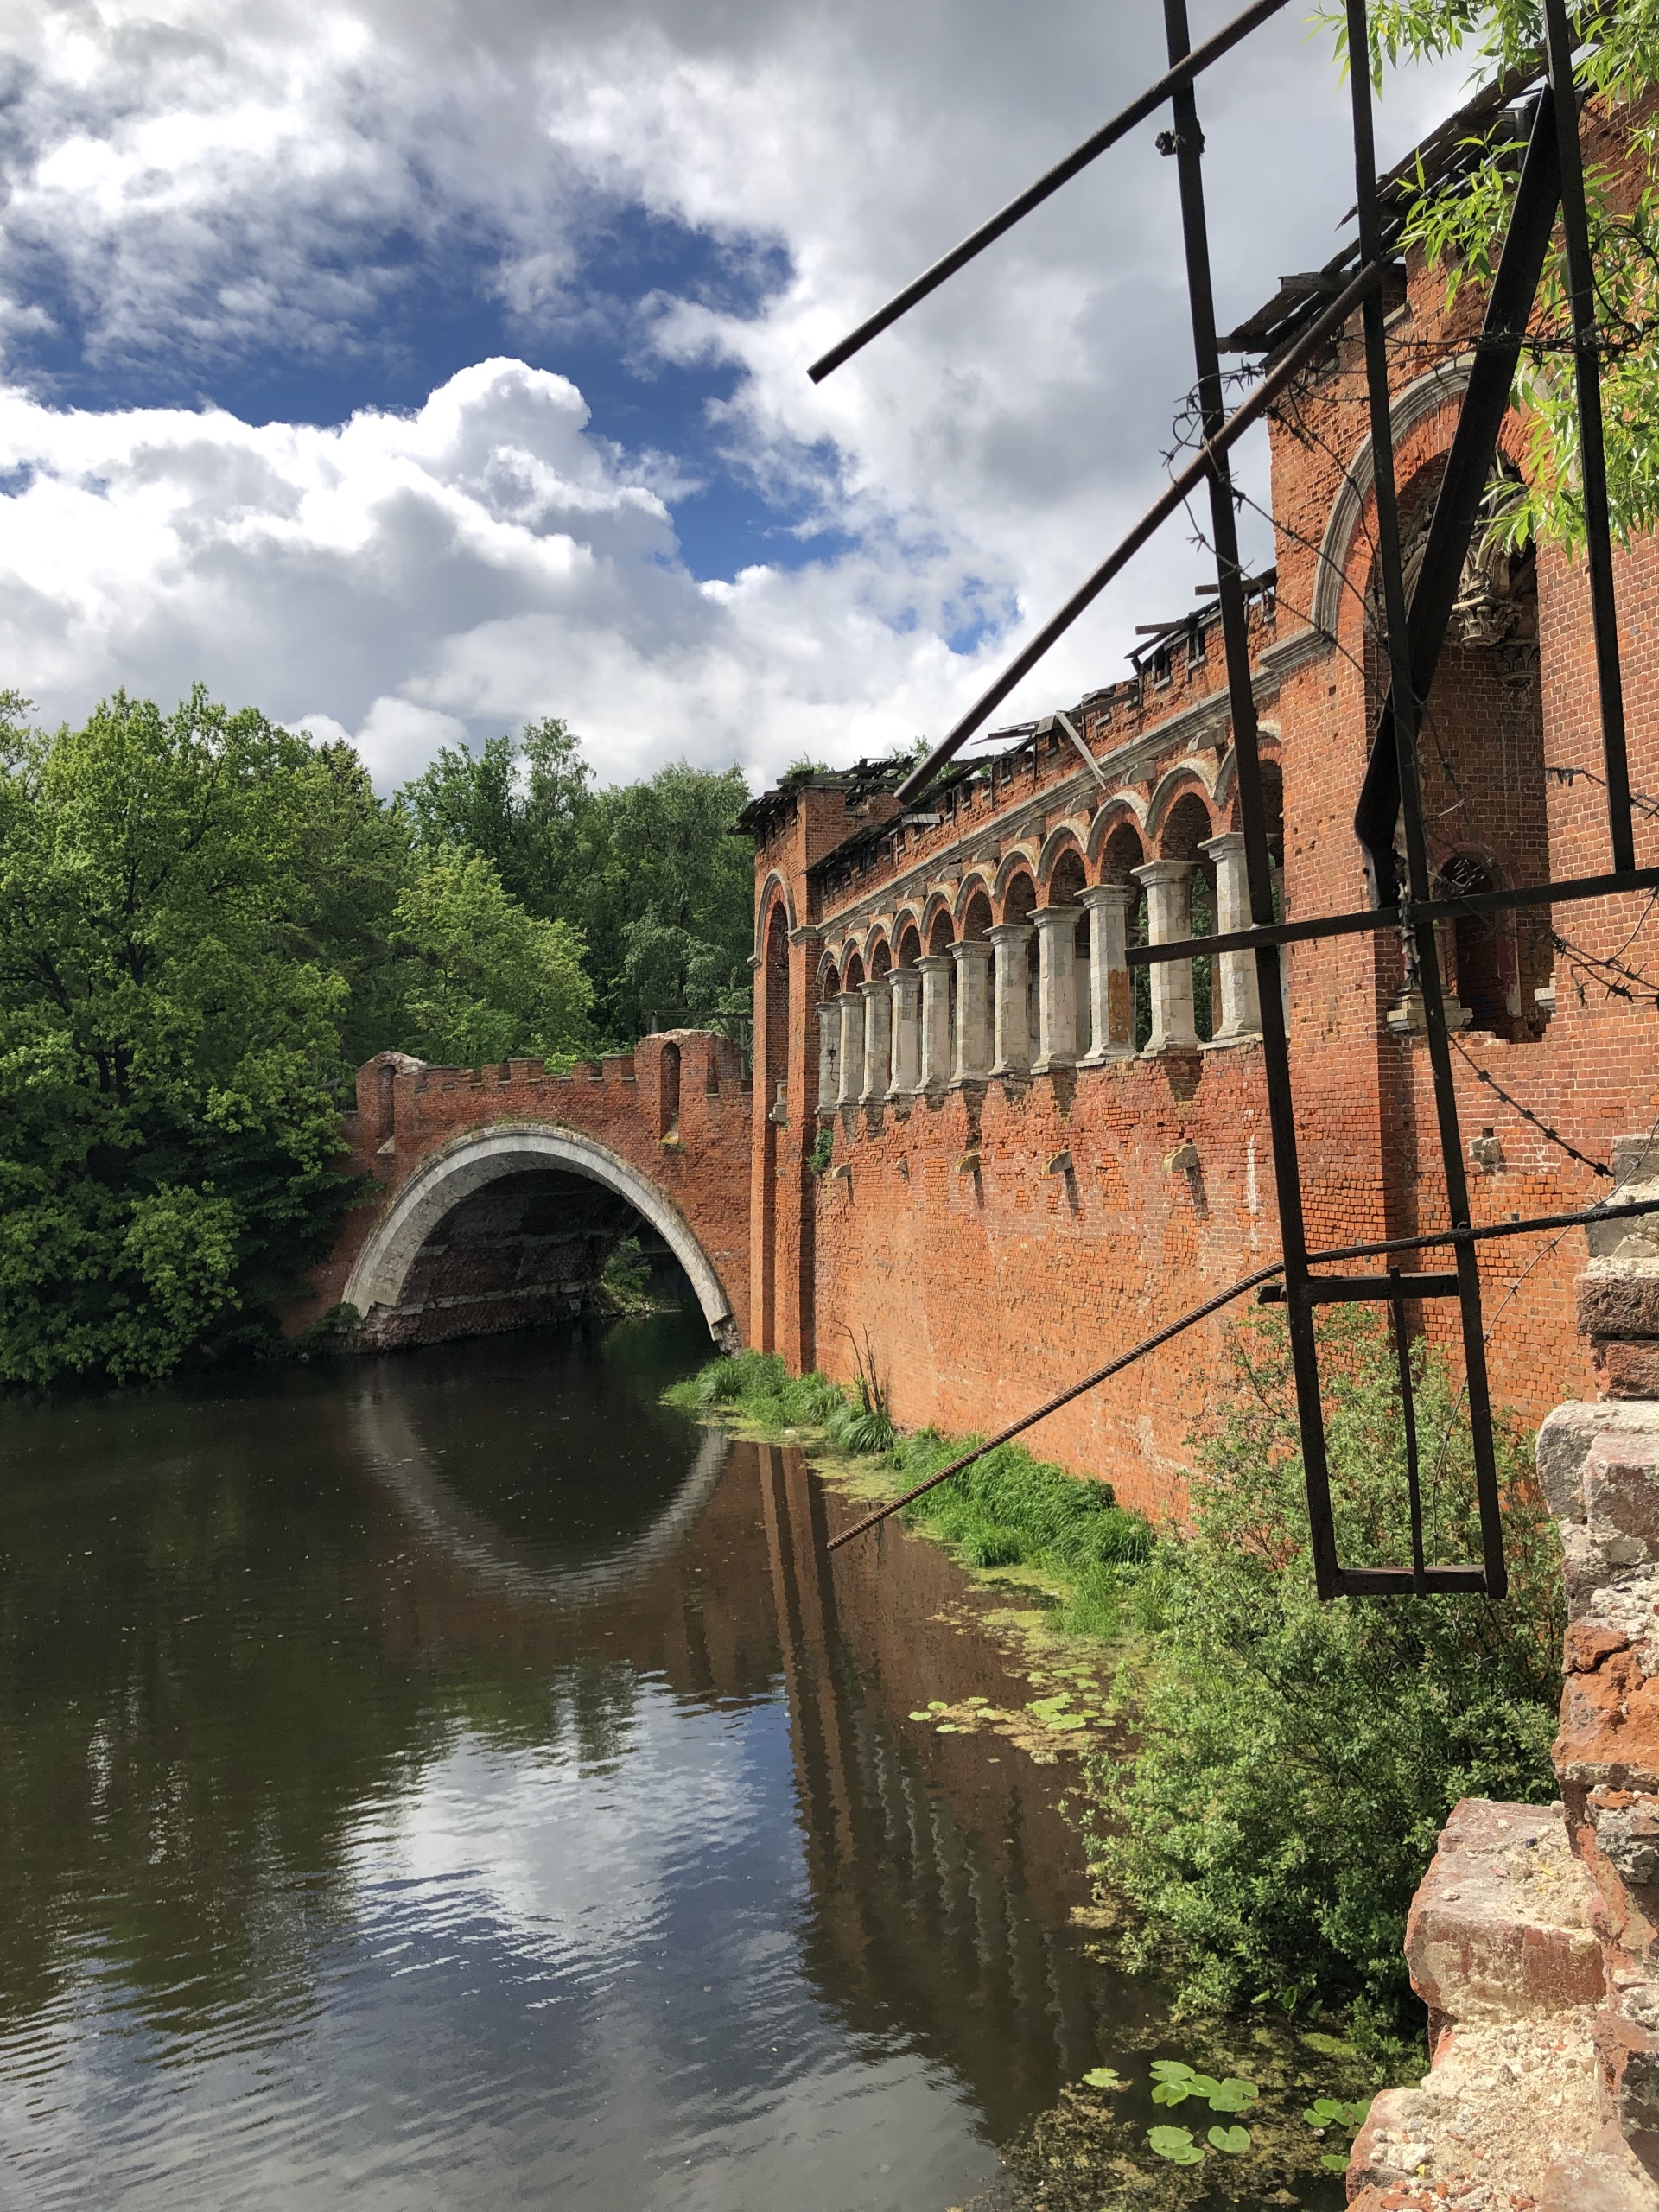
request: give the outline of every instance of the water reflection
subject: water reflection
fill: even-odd
[[[824,1496],[796,1455],[711,1438],[657,1405],[663,1378],[697,1357],[696,1333],[659,1321],[593,1342],[524,1336],[233,1390],[0,1413],[0,2202],[9,2207],[209,2205],[493,2206],[580,2191],[583,2206],[944,2206],[992,2178],[992,2146],[1102,2053],[1135,1998],[1079,1960],[1065,1928],[1083,1875],[1047,1772],[917,1731],[903,1716],[926,1698],[1011,1694],[992,1650],[940,1616],[961,1592],[938,1554],[902,1539],[824,1560]]]

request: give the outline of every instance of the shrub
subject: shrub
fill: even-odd
[[[1407,1909],[1452,1806],[1464,1795],[1538,1801],[1555,1793],[1550,1759],[1564,1620],[1558,1554],[1518,1428],[1499,1435],[1510,1595],[1501,1602],[1474,1596],[1317,1601],[1283,1319],[1263,1313],[1231,1333],[1236,1395],[1198,1440],[1190,1532],[1160,1541],[1135,1595],[1148,1646],[1134,1687],[1142,1742],[1134,1763],[1098,1765],[1092,1778],[1106,1878],[1139,1906],[1143,1953],[1183,1960],[1189,1996],[1210,2003],[1271,1998],[1292,2005],[1313,1991],[1399,2019],[1410,1999],[1402,1947]],[[1338,1309],[1323,1329],[1332,1489],[1340,1556],[1350,1564],[1397,1562],[1410,1555],[1393,1346],[1370,1315]],[[1478,1527],[1468,1439],[1443,1363],[1419,1348],[1419,1421],[1433,1558],[1477,1557]]]

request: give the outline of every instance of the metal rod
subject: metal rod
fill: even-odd
[[[1499,433],[1509,409],[1522,346],[1551,238],[1560,193],[1552,98],[1547,86],[1540,99],[1470,375],[1433,512],[1408,617],[1412,681],[1416,698],[1428,699],[1460,585],[1463,566],[1491,476]],[[1391,691],[1381,712],[1356,811],[1354,827],[1367,855],[1376,903],[1391,906],[1399,888],[1395,840],[1401,804]]]
[[[1418,1446],[1409,1340],[1404,1309],[1406,1294],[1402,1287],[1391,1301],[1391,1315],[1402,1409],[1414,1591],[1419,1597],[1426,1593],[1425,1557],[1423,1542]],[[1402,1281],[1398,1268],[1389,1270],[1397,1286]]]
[[[1468,893],[1419,905],[1408,899],[1396,908],[1358,910],[1338,915],[1306,918],[1208,937],[1127,948],[1126,958],[1131,967],[1254,948],[1263,943],[1288,944],[1398,927],[1402,917],[1437,921],[1538,905],[1567,904],[1630,892],[1659,889],[1659,866],[1618,874],[1564,880],[1556,883]]]
[[[814,383],[821,382],[1100,156],[1154,113],[1180,86],[1186,85],[1287,4],[1286,0],[1255,0],[1255,3],[1163,75],[1112,119],[933,264],[811,365],[807,373]]]
[[[1617,869],[1634,867],[1633,827],[1611,552],[1593,264],[1585,199],[1573,40],[1562,0],[1543,0],[1547,61],[1554,100],[1562,223],[1573,334],[1584,516],[1607,791],[1609,825],[1613,865]]]
[[[1307,359],[1322,346],[1382,281],[1379,269],[1365,267],[1307,328],[1266,378],[1205,445],[1120,543],[995,680],[963,717],[894,791],[899,804],[910,804],[928,787],[948,762],[1156,531],[1206,478],[1218,460],[1261,418],[1296,376]]]
[[[1278,1277],[1284,1269],[1281,1260],[1252,1273],[1139,1343],[986,1440],[976,1445],[931,1476],[836,1535],[825,1548],[832,1551],[850,1541],[1095,1387],[1141,1359],[1251,1290]],[[1555,1228],[1567,1229],[1659,1212],[1658,1198],[1514,1223],[1463,1227],[1416,1236],[1308,1254],[1309,1264],[1433,1248],[1449,1243],[1472,1243]],[[1344,1570],[1345,1574],[1399,1575],[1404,1569]],[[1429,1573],[1469,1571],[1479,1578],[1483,1570],[1429,1570]],[[1483,1578],[1457,1587],[1484,1588]]]
[[[1421,1002],[1447,1206],[1454,1226],[1468,1224],[1470,1207],[1434,925],[1420,912],[1430,899],[1431,880],[1418,758],[1419,720],[1427,686],[1419,694],[1410,650],[1395,473],[1390,388],[1382,301],[1375,296],[1365,302],[1363,319],[1372,449],[1377,556],[1382,575],[1397,770],[1411,909],[1407,927],[1414,943],[1416,980]],[[1488,1594],[1501,1598],[1507,1586],[1478,1262],[1471,1248],[1455,1247],[1466,1394]],[[1358,231],[1362,260],[1377,259],[1382,227],[1376,191],[1366,0],[1346,0]]]

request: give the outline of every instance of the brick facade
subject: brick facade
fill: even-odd
[[[757,961],[751,1310],[753,1341],[845,1378],[867,1334],[899,1421],[985,1430],[1275,1255],[1277,1230],[1260,1046],[1245,1036],[1147,1055],[1131,1050],[1125,977],[1083,1064],[918,1087],[916,1067],[845,1103],[821,1101],[822,1007],[832,991],[861,1026],[913,1020],[922,980],[881,981],[1039,911],[1031,950],[1071,932],[1042,910],[1064,905],[1084,925],[1092,886],[1133,885],[1132,868],[1175,858],[1224,898],[1225,859],[1205,847],[1236,825],[1219,624],[1178,632],[1135,680],[1090,694],[1071,710],[1099,779],[1058,729],[1042,727],[904,817],[869,779],[798,776],[757,803]],[[1357,327],[1312,369],[1272,424],[1277,581],[1252,596],[1252,647],[1266,757],[1283,784],[1282,899],[1292,916],[1349,911],[1367,902],[1353,818],[1376,699],[1369,466]],[[1498,1099],[1478,1068],[1592,1159],[1659,1114],[1654,988],[1615,996],[1580,949],[1659,974],[1649,900],[1632,897],[1447,930],[1443,964],[1470,1017],[1455,1055],[1464,1138],[1478,1141],[1472,1203],[1478,1220],[1580,1207],[1606,1186]],[[1585,775],[1601,758],[1584,567],[1548,549],[1535,561],[1471,563],[1424,736],[1426,805],[1434,860],[1451,882],[1478,887],[1601,873],[1610,863],[1601,791]],[[1413,1233],[1444,1221],[1427,1052],[1402,993],[1399,939],[1387,931],[1291,948],[1287,988],[1309,1234],[1315,1244]],[[1217,1320],[1068,1408],[1033,1433],[1033,1448],[1113,1480],[1126,1500],[1158,1512],[1181,1510],[1186,1435],[1221,1356]],[[1582,1247],[1540,1236],[1490,1246],[1483,1261],[1495,1397],[1534,1421],[1591,1382],[1573,1310]],[[1403,307],[1391,318],[1399,474],[1408,530],[1426,516],[1454,426],[1480,300],[1468,289],[1448,315],[1442,281],[1413,261]],[[1617,558],[1634,784],[1659,790],[1659,549],[1645,540]],[[1509,474],[1525,469],[1526,425],[1511,417],[1502,444]],[[1657,825],[1639,818],[1637,864],[1659,860]],[[827,1127],[832,1163],[816,1173],[810,1154]],[[1019,925],[987,957],[1021,957]]]

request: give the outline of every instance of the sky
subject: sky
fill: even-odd
[[[34,700],[37,721],[79,720],[118,686],[171,704],[191,686],[357,747],[388,791],[437,751],[556,714],[580,733],[601,784],[646,775],[670,760],[743,767],[757,790],[803,757],[841,766],[944,729],[1157,493],[1192,372],[1173,168],[1147,124],[823,386],[804,373],[816,355],[1160,73],[1163,11],[1151,0],[0,0],[0,681]],[[1329,37],[1298,0],[1200,86],[1221,327],[1338,249],[1353,190],[1346,102]],[[1063,703],[1122,674],[1135,626],[1189,607],[1207,568],[1179,518],[1011,702],[1002,719]],[[1379,114],[1379,156],[1389,162],[1458,101],[1468,72],[1460,61],[1391,79]],[[1193,0],[1195,39],[1236,7]]]

